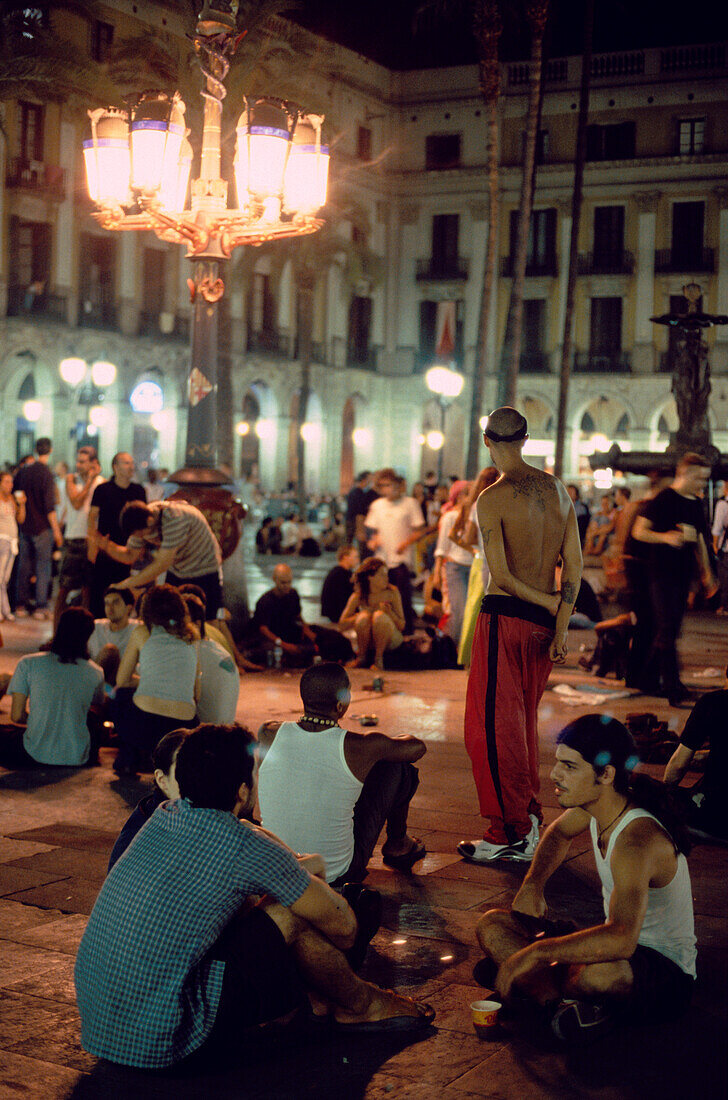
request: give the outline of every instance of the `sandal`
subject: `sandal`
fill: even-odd
[[[411,849],[406,853],[399,855],[389,855],[382,848],[382,858],[384,863],[388,866],[403,873],[407,873],[411,872],[413,865],[427,854],[427,850],[425,845],[421,839],[413,837]]]

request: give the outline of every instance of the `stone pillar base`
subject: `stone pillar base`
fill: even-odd
[[[655,351],[653,344],[640,343],[634,345],[631,356],[632,364],[632,373],[642,375],[655,373],[656,368]]]
[[[126,336],[132,336],[137,334],[139,325],[139,309],[136,303],[132,300],[123,298],[119,300],[117,310],[117,320],[118,326],[122,334]]]

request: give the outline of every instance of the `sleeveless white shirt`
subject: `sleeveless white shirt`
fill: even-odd
[[[344,753],[345,730],[338,726],[305,731],[295,722],[283,722],[259,769],[258,795],[263,827],[277,836],[297,852],[320,854],[326,863],[326,882],[334,881],[349,868],[354,852],[353,809],[364,785],[348,768]]]
[[[696,978],[696,943],[690,878],[685,854],[679,853],[677,857],[677,870],[671,882],[663,888],[649,888],[647,908],[637,943],[657,951],[670,959],[686,973]],[[635,808],[626,813],[612,834],[604,857],[599,850],[597,824],[594,818],[589,822],[597,869],[601,880],[605,917],[608,917],[610,900],[614,885],[611,869],[611,860],[615,844],[622,831],[634,820],[644,817],[650,818],[667,834],[665,827],[647,810]]]

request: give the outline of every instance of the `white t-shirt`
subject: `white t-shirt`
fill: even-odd
[[[299,531],[298,526],[293,520],[285,520],[281,526],[281,544],[282,548],[294,547],[298,544],[299,538]]]
[[[482,562],[482,572],[483,586],[486,592],[490,576],[489,567],[485,555],[482,537],[482,531],[479,522],[477,511],[477,500],[472,506],[469,515],[469,519],[475,526],[477,537],[477,550],[476,557]]]
[[[53,653],[38,653],[25,656],[19,661],[8,687],[8,693],[21,693],[29,698],[29,713],[27,727],[23,737],[24,749],[39,763],[72,766],[83,765],[88,759],[90,740],[86,720],[89,708],[94,702],[100,705],[103,700],[103,674],[100,668],[90,661],[79,659],[74,662],[62,663]]]
[[[235,721],[240,682],[238,669],[230,654],[217,642],[210,638],[203,638],[199,645],[199,664],[201,672],[200,692],[197,704],[197,714],[200,721],[215,724],[229,724]]]
[[[714,515],[711,533],[717,540],[717,544],[719,551],[728,551],[728,537],[723,538],[728,526],[728,500],[724,497],[719,500],[716,505]]]
[[[87,537],[88,529],[88,516],[93,494],[97,486],[105,481],[101,475],[97,475],[92,484],[91,488],[82,505],[79,509],[74,508],[68,497],[65,511],[66,523],[64,535],[66,539],[78,539]],[[77,487],[80,487],[79,479],[75,479]]]
[[[473,559],[473,555],[456,544],[450,537],[454,525],[459,513],[459,509],[451,508],[440,518],[437,542],[435,552],[435,557],[443,557],[461,565],[470,566]]]
[[[126,627],[120,630],[112,631],[109,619],[96,619],[94,630],[88,642],[88,650],[91,658],[95,660],[102,648],[106,645],[111,644],[117,647],[121,656],[123,656],[129,640],[134,629],[139,625],[139,621],[130,619]]]
[[[398,552],[397,547],[413,533],[414,529],[424,527],[424,523],[421,509],[413,497],[404,496],[393,502],[383,497],[379,497],[371,504],[365,520],[365,526],[376,531],[382,543],[374,553],[386,562],[388,568],[393,568],[402,563],[412,566],[413,560],[413,547],[409,547],[402,552]]]

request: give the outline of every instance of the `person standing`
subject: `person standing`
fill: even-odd
[[[51,582],[51,567],[53,543],[59,549],[63,543],[63,538],[56,514],[55,483],[49,465],[53,442],[47,437],[40,437],[35,444],[37,460],[22,467],[16,475],[15,489],[26,494],[26,518],[20,525],[20,536],[18,570],[18,606],[15,613],[19,617],[29,616],[30,588],[31,577],[35,574],[35,607],[32,617],[45,620],[50,616],[47,608]]]
[[[13,475],[9,472],[0,473],[0,621],[13,621],[15,617],[12,612],[8,595],[8,585],[18,551],[18,523],[24,522],[26,509],[26,497],[22,489],[13,494]]]
[[[635,521],[632,534],[635,540],[647,545],[649,592],[655,626],[655,633],[642,676],[645,689],[663,690],[671,706],[679,706],[691,699],[691,694],[680,679],[676,645],[687,604],[689,589],[698,568],[706,590],[716,585],[707,553],[708,530],[701,498],[710,474],[710,467],[702,456],[689,451],[679,459],[673,483],[660,492],[644,506]]]
[[[54,621],[56,625],[71,593],[82,593],[82,606],[88,606],[91,567],[88,558],[88,516],[94,490],[105,480],[101,475],[97,451],[93,446],[83,446],[77,452],[76,473],[67,475],[65,481],[65,493],[67,501],[65,530],[59,575],[59,587],[54,609]]]
[[[723,485],[724,491],[723,496],[716,502],[711,533],[713,540],[713,547],[716,557],[716,564],[721,593],[721,604],[716,613],[722,616],[728,615],[728,480]]]
[[[96,618],[102,618],[104,611],[104,595],[107,589],[128,578],[130,566],[111,557],[97,546],[96,532],[116,543],[124,543],[120,523],[121,511],[128,502],[135,501],[145,502],[145,492],[141,485],[133,481],[135,470],[134,460],[131,454],[119,451],[112,460],[112,477],[95,488],[92,494],[88,514],[88,554],[92,567],[90,586],[90,608]]]
[[[412,634],[414,627],[410,573],[413,563],[412,546],[426,530],[421,510],[414,498],[405,495],[403,480],[389,467],[379,472],[376,486],[380,496],[371,504],[364,525],[374,533],[369,542],[369,547],[374,555],[383,559],[387,565],[389,581],[399,589],[405,618],[404,635]]]
[[[365,518],[371,505],[376,498],[376,494],[370,486],[371,475],[369,471],[362,471],[356,478],[353,486],[347,495],[346,502],[345,536],[347,544],[357,543],[361,559],[367,556],[366,541]]]
[[[583,563],[576,515],[566,488],[559,480],[524,463],[521,452],[527,436],[527,421],[517,410],[503,406],[489,415],[483,437],[501,477],[478,497],[477,514],[490,576],[475,632],[465,708],[465,745],[470,757],[483,818],[490,819],[482,840],[459,843],[458,852],[472,862],[487,863],[500,859],[530,861],[537,846],[540,820],[537,711],[553,662],[564,663],[568,624],[578,593]],[[560,592],[555,592],[555,573],[561,558]]]

